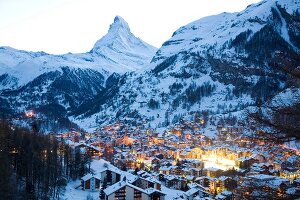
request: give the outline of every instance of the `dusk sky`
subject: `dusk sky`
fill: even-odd
[[[128,23],[133,34],[156,47],[160,47],[163,42],[169,39],[174,31],[182,26],[206,16],[217,14],[223,12],[234,12],[243,10],[247,5],[258,2],[258,0],[228,0],[224,1],[218,0],[189,0],[185,1],[175,0],[154,0],[150,1],[136,0],[0,0],[0,46],[10,46],[18,49],[34,51],[44,51],[49,53],[60,54],[69,52],[76,53],[89,51],[97,40],[107,33],[109,27],[116,15],[123,17]]]

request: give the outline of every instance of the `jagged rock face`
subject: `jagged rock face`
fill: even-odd
[[[87,119],[105,118],[107,122],[119,119],[128,119],[133,116],[132,121],[138,116],[144,119],[148,119],[152,127],[165,126],[182,118],[192,118],[196,112],[207,111],[213,116],[226,115],[242,115],[242,111],[249,106],[254,106],[267,100],[285,87],[287,76],[283,71],[274,67],[273,63],[275,54],[279,52],[283,53],[292,60],[297,61],[299,56],[300,22],[299,1],[290,0],[284,1],[267,0],[249,6],[243,11],[239,13],[223,13],[219,15],[204,18],[186,25],[175,31],[171,39],[165,42],[156,53],[146,71],[141,74],[129,74],[124,85],[120,85],[119,91],[109,104],[102,105],[102,111]]]

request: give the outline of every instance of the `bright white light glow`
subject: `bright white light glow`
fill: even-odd
[[[204,167],[205,168],[211,168],[211,167],[223,170],[226,171],[224,170],[232,169],[234,167],[235,169],[239,169],[238,168],[236,165],[234,160],[230,160],[225,158],[219,157],[216,155],[212,154],[205,157],[203,157]]]
[[[57,54],[71,52],[87,52],[93,47],[94,43],[106,33],[115,16],[119,15],[125,19],[129,24],[133,33],[147,42],[159,48],[162,43],[170,38],[173,32],[182,26],[206,16],[216,14],[223,12],[234,12],[243,10],[248,5],[252,3],[258,2],[258,0],[188,0],[184,1],[178,0],[154,0],[150,1],[140,0],[0,0],[0,46],[10,46],[19,49],[38,51],[44,51]]]

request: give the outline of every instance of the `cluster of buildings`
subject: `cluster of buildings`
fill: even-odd
[[[271,196],[278,198],[300,198],[299,180],[300,176],[300,152],[296,149],[291,149],[284,145],[277,145],[260,139],[241,136],[244,128],[238,127],[217,127],[215,137],[207,137],[203,131],[203,123],[187,122],[181,122],[168,130],[160,133],[145,127],[145,122],[129,128],[120,122],[102,128],[91,134],[68,133],[59,136],[75,148],[79,148],[83,154],[88,154],[95,159],[102,158],[109,161],[116,167],[137,177],[134,181],[122,177],[122,173],[111,181],[106,180],[105,199],[126,199],[129,195],[133,199],[164,199],[168,195],[161,190],[161,186],[174,190],[182,191],[183,199],[211,198],[220,199],[245,199],[262,197],[267,199]],[[101,184],[107,176],[102,174],[98,177],[89,175],[82,178],[84,190],[91,185],[101,189]],[[85,183],[92,176],[95,180],[89,183]]]
[[[99,199],[104,200],[126,199],[131,200],[163,200],[168,199],[168,196],[172,196],[172,192],[174,192],[177,190],[167,189],[155,175],[142,171],[135,173],[126,172],[119,169],[110,164],[104,162],[104,165],[99,168],[95,170],[96,172],[86,175],[81,178],[81,186],[77,189],[81,189],[88,192],[92,192],[99,191]],[[196,184],[188,184],[188,190],[179,194],[182,195],[182,199],[191,200],[197,197],[201,199],[211,199],[212,195],[204,190],[200,185]]]

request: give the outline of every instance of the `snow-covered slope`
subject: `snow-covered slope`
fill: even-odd
[[[297,0],[286,0],[282,1],[274,0],[264,0],[259,3],[248,6],[244,11],[237,13],[222,13],[218,15],[206,17],[182,27],[175,31],[171,39],[164,43],[157,53],[153,60],[156,66],[166,58],[183,51],[196,52],[204,55],[212,46],[214,50],[222,50],[224,46],[228,45],[229,42],[237,38],[242,33],[249,31],[247,38],[248,39],[260,30],[267,25],[276,24],[276,29],[286,42],[293,46],[294,49],[299,51],[299,44],[293,44],[297,42],[290,40],[289,32],[292,27],[288,26],[287,21],[291,18],[284,18],[283,15],[287,16],[287,14],[293,15],[298,10],[299,12],[300,2]],[[232,53],[235,55],[236,51]]]
[[[135,37],[130,31],[128,24],[121,17],[117,16],[106,35],[98,41],[96,43],[93,49],[87,53],[75,54],[53,55],[42,52],[31,52],[21,51],[8,47],[0,47],[0,75],[7,74],[16,78],[18,83],[14,86],[16,87],[22,86],[40,75],[48,72],[58,70],[62,67],[92,69],[100,72],[107,76],[113,73],[119,73],[121,74],[143,68],[146,63],[147,65],[155,53],[157,49]],[[0,85],[0,89],[4,88],[8,89],[8,86]]]
[[[147,120],[151,127],[160,127],[175,123],[184,118],[192,120],[197,116],[210,116],[208,124],[213,124],[214,118],[224,117],[233,119],[237,116],[243,116],[243,110],[249,106],[254,106],[268,99],[286,86],[287,74],[274,66],[274,55],[280,51],[286,59],[296,62],[294,57],[299,57],[300,41],[300,31],[299,14],[300,2],[296,0],[277,1],[273,0],[265,0],[259,3],[248,6],[245,10],[239,13],[222,13],[218,15],[203,18],[180,28],[174,32],[172,38],[164,43],[153,58],[150,65],[148,65],[145,72],[127,74],[123,82],[119,83],[118,93],[107,103],[95,106],[74,119],[80,124],[95,126],[95,121],[101,124],[121,119],[134,121],[139,120]]]

